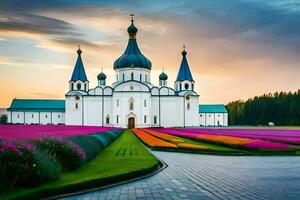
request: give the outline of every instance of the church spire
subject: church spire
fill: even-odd
[[[192,77],[192,76],[187,59],[186,57],[187,53],[185,45],[183,45],[182,58],[181,64],[179,70],[176,80],[177,81],[192,81],[190,82],[194,81]]]
[[[88,81],[85,71],[82,59],[81,57],[82,51],[80,47],[80,45],[77,51],[78,56],[77,59],[74,69],[72,74],[71,81],[74,81],[75,82],[79,80],[83,82],[84,82]]]

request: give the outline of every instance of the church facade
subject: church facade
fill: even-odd
[[[65,96],[65,100],[36,100],[14,99],[8,111],[8,119],[10,123],[57,124],[93,126],[110,126],[127,128],[140,127],[180,127],[203,126],[227,126],[228,122],[228,115],[224,105],[199,105],[199,96],[194,89],[195,82],[189,67],[187,59],[187,52],[184,48],[181,54],[182,58],[177,77],[173,88],[167,85],[168,77],[166,73],[162,72],[159,76],[159,84],[157,87],[150,82],[152,65],[151,61],[142,54],[138,46],[136,37],[138,30],[135,26],[132,18],[131,23],[127,30],[129,37],[128,43],[124,53],[114,62],[113,67],[115,72],[114,81],[110,86],[106,84],[106,75],[102,72],[97,76],[98,84],[95,88],[89,88],[89,81],[84,67],[81,48],[77,50],[78,57],[69,84],[69,90]]]

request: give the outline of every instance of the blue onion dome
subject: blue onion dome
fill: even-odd
[[[159,75],[159,80],[167,80],[168,78],[167,74],[163,72]]]
[[[129,36],[135,36],[138,30],[135,26],[133,22],[133,19],[131,24],[127,29],[127,33],[128,31]]]
[[[106,75],[102,72],[98,74],[97,79],[100,80],[105,80],[106,79]]]
[[[138,30],[135,26],[134,23],[133,16],[132,14],[131,24],[127,29],[129,36],[128,44],[126,49],[122,56],[119,57],[114,63],[114,70],[119,69],[131,67],[132,68],[142,68],[146,69],[151,70],[152,65],[151,61],[144,56],[141,52],[138,46],[136,38],[136,34]]]

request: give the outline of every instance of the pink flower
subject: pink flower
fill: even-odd
[[[14,144],[8,141],[4,141],[1,146],[0,148],[0,152],[11,151],[17,154],[20,154],[21,153],[17,146]]]

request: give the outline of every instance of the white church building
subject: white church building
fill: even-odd
[[[136,37],[138,30],[134,24],[133,18],[127,30],[129,37],[128,43],[125,52],[114,62],[113,67],[115,72],[114,81],[110,86],[106,84],[106,75],[102,72],[97,76],[98,80],[98,86],[94,88],[89,88],[89,81],[86,74],[82,58],[82,51],[79,47],[77,51],[78,56],[69,85],[69,90],[65,96],[65,100],[25,99],[13,99],[11,106],[8,109],[8,119],[9,123],[30,124],[58,124],[92,126],[110,126],[127,128],[140,127],[181,127],[204,126],[228,126],[228,114],[224,104],[214,105],[199,105],[199,96],[194,89],[195,82],[189,67],[187,59],[187,52],[184,48],[181,54],[182,58],[177,77],[174,83],[174,88],[167,86],[168,76],[164,71],[159,76],[159,85],[155,86],[150,82],[151,70],[152,66],[151,61],[142,54],[138,46]]]

